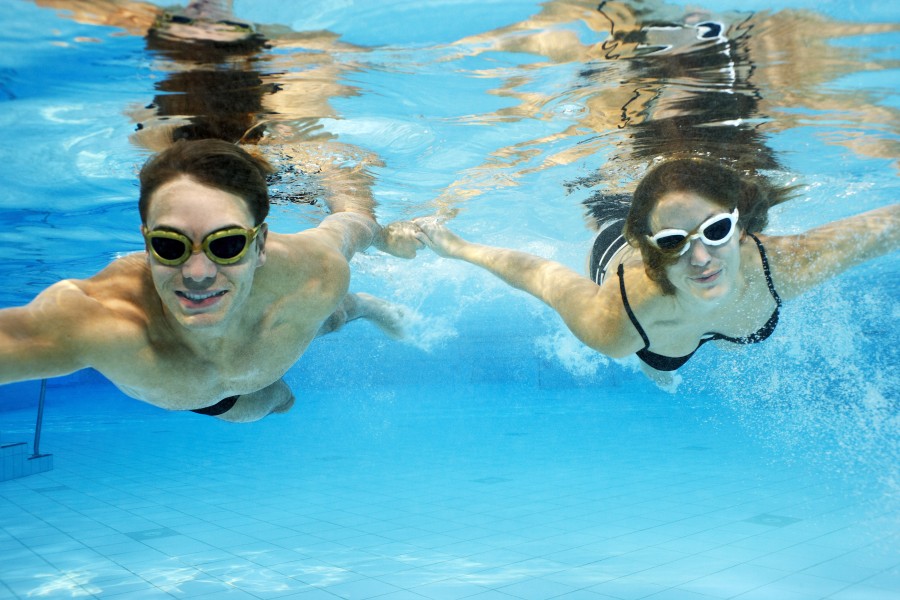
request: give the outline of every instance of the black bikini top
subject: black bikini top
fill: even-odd
[[[629,318],[644,342],[644,347],[635,354],[645,363],[658,371],[672,371],[676,370],[685,364],[702,344],[714,340],[722,340],[738,344],[748,344],[762,342],[774,332],[779,320],[779,310],[782,302],[773,285],[766,253],[760,240],[754,234],[749,234],[756,244],[760,253],[762,265],[768,288],[776,303],[776,308],[766,323],[757,331],[747,336],[734,338],[718,333],[707,333],[699,342],[697,348],[688,355],[679,357],[671,357],[655,353],[649,350],[650,340],[634,314],[628,302],[625,287],[623,273],[623,264],[619,265],[617,273],[619,278],[621,295],[623,303]]]

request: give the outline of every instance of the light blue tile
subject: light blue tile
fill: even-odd
[[[721,570],[680,584],[678,588],[690,591],[713,596],[726,598],[740,595],[782,579],[790,573],[785,571],[757,565],[745,564]]]
[[[792,572],[799,572],[836,558],[844,554],[839,551],[811,545],[798,545],[761,556],[753,560],[751,564],[774,568]]]
[[[720,600],[720,596],[712,596],[700,593],[677,588],[669,588],[646,596],[644,600]]]
[[[498,590],[490,590],[466,597],[466,600],[520,600],[524,597],[518,596],[513,596]],[[536,596],[531,597],[536,599]]]
[[[155,587],[145,585],[145,589],[136,589],[128,591],[123,594],[108,596],[114,600],[152,600],[162,598],[168,600],[176,597],[160,589]],[[102,595],[99,597],[107,597]],[[245,600],[250,600],[249,598]]]
[[[400,589],[413,589],[425,585],[432,584],[449,579],[449,574],[442,572],[436,572],[423,569],[411,569],[394,573],[379,576],[380,580],[390,584]]]
[[[354,581],[336,584],[322,588],[342,598],[350,600],[365,600],[383,595],[401,591],[401,589],[395,586],[378,579],[368,578]]]
[[[795,573],[773,583],[769,587],[776,589],[783,590],[781,593],[788,595],[803,593],[824,598],[847,587],[846,583],[838,580],[801,573]]]
[[[123,600],[142,593],[146,594],[149,590],[147,581],[136,576],[131,576],[133,577],[120,579],[116,581],[104,582],[92,582],[91,589],[92,594],[99,598],[120,598]],[[157,594],[161,593],[154,588]]]
[[[897,588],[891,588],[889,589],[864,585],[858,585],[850,586],[840,591],[836,592],[829,597],[829,600],[896,600],[897,594]]]
[[[371,557],[373,558],[363,558],[355,560],[349,563],[349,567],[352,571],[368,577],[375,577],[380,578],[385,575],[409,570],[410,566],[408,563],[394,559]]]
[[[638,578],[619,578],[599,584],[587,588],[587,590],[603,595],[607,595],[622,600],[635,600],[645,598],[653,594],[667,589],[666,587],[642,581]]]
[[[456,600],[472,596],[489,591],[488,588],[463,581],[451,579],[445,580],[411,588],[407,590],[434,600]]]
[[[570,592],[575,591],[574,587],[554,581],[543,579],[529,579],[524,581],[519,582],[509,585],[496,588],[498,591],[523,598],[550,598],[563,597]]]
[[[893,567],[882,571],[863,581],[862,583],[867,586],[872,586],[890,590],[900,590],[900,563]]]
[[[115,557],[122,554],[139,552],[148,548],[143,543],[136,541],[122,535],[122,541],[108,545],[104,545],[93,548],[95,552],[107,557]]]
[[[740,595],[734,597],[735,600],[771,600],[774,598],[780,598],[785,594],[784,590],[780,589],[775,586],[765,585]],[[814,594],[796,593],[790,596],[791,600],[822,600],[822,597]],[[861,597],[854,596],[855,600],[863,600]]]

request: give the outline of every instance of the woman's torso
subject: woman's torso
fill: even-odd
[[[701,344],[712,339],[721,341],[725,345],[732,343],[752,343],[768,337],[777,322],[777,310],[780,302],[767,274],[764,256],[764,242],[758,246],[753,237],[745,235],[740,241],[741,267],[735,281],[735,289],[721,301],[707,305],[679,295],[684,293],[679,291],[672,295],[663,295],[660,286],[648,278],[639,250],[627,245],[608,253],[602,279],[596,256],[590,267],[592,278],[603,286],[617,287],[624,305],[623,318],[631,319],[633,325],[624,329],[631,338],[628,342],[645,362],[661,370],[673,370],[685,362]],[[653,355],[658,355],[662,360],[655,366]],[[610,233],[607,239],[615,237]]]

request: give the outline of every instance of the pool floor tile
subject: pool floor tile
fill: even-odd
[[[812,593],[828,600],[887,599],[900,589],[900,546],[891,529],[900,512],[875,485],[868,495],[840,476],[795,462],[790,464],[720,414],[716,428],[698,429],[685,406],[608,406],[600,422],[585,421],[583,412],[597,401],[587,397],[579,405],[575,391],[549,415],[511,415],[477,395],[449,401],[456,409],[467,402],[477,419],[460,410],[423,409],[417,398],[395,394],[389,421],[397,428],[386,437],[359,427],[342,435],[348,415],[340,410],[340,398],[326,395],[309,401],[319,429],[310,428],[302,411],[246,427],[194,420],[188,415],[158,413],[158,419],[116,413],[102,431],[94,431],[87,419],[82,430],[65,421],[65,406],[50,414],[44,433],[57,461],[54,471],[0,484],[0,555],[18,566],[0,571],[0,592],[22,600],[40,594],[84,594],[102,598],[274,598],[488,599],[685,600],[787,598],[803,600]],[[636,438],[617,433],[652,423],[655,410],[668,425],[654,437]],[[215,463],[192,451],[200,442],[216,449]],[[96,447],[121,446],[123,455],[113,461]],[[553,432],[545,449],[535,441]],[[522,406],[544,401],[521,396]],[[606,436],[589,432],[602,424]],[[204,426],[209,439],[197,441]]]

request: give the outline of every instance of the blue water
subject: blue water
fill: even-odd
[[[353,259],[353,287],[410,307],[410,341],[394,343],[363,322],[315,342],[286,378],[300,401],[290,413],[245,426],[163,411],[127,398],[91,370],[50,381],[40,450],[54,455],[54,470],[0,483],[0,598],[315,598],[882,599],[900,594],[900,413],[898,409],[897,259],[888,255],[852,271],[784,307],[778,332],[764,344],[728,352],[706,347],[684,368],[678,394],[663,393],[639,374],[633,360],[610,361],[581,347],[550,310],[470,266],[424,254],[410,262],[370,251]],[[591,2],[292,2],[236,1],[239,18],[338,35],[321,50],[276,45],[258,69],[295,85],[273,95],[279,124],[308,129],[308,137],[377,155],[382,164],[368,166],[381,222],[439,213],[451,216],[450,226],[471,239],[546,255],[581,270],[593,233],[583,206],[596,192],[622,189],[667,148],[652,127],[670,117],[681,99],[714,89],[704,73],[659,75],[597,52],[606,37]],[[138,111],[156,96],[155,84],[172,76],[171,64],[149,54],[141,37],[72,18],[22,0],[0,3],[6,27],[0,36],[0,306],[22,305],[54,280],[91,275],[117,256],[141,249],[134,177],[149,152],[130,142]],[[738,63],[751,68],[716,98],[751,98],[756,104],[737,114],[747,137],[728,138],[776,161],[772,176],[803,185],[800,197],[772,212],[769,232],[788,234],[897,200],[900,10],[891,2],[759,2],[690,2],[709,19],[735,24],[760,10]],[[0,387],[0,443],[32,441],[38,382]],[[280,202],[272,208],[271,227],[284,232],[314,226],[324,208]],[[632,3],[657,18],[685,20],[681,4]],[[626,101],[635,90],[661,91],[644,109]],[[568,40],[563,47],[515,46],[533,37]],[[295,113],[284,98],[320,100]]]

